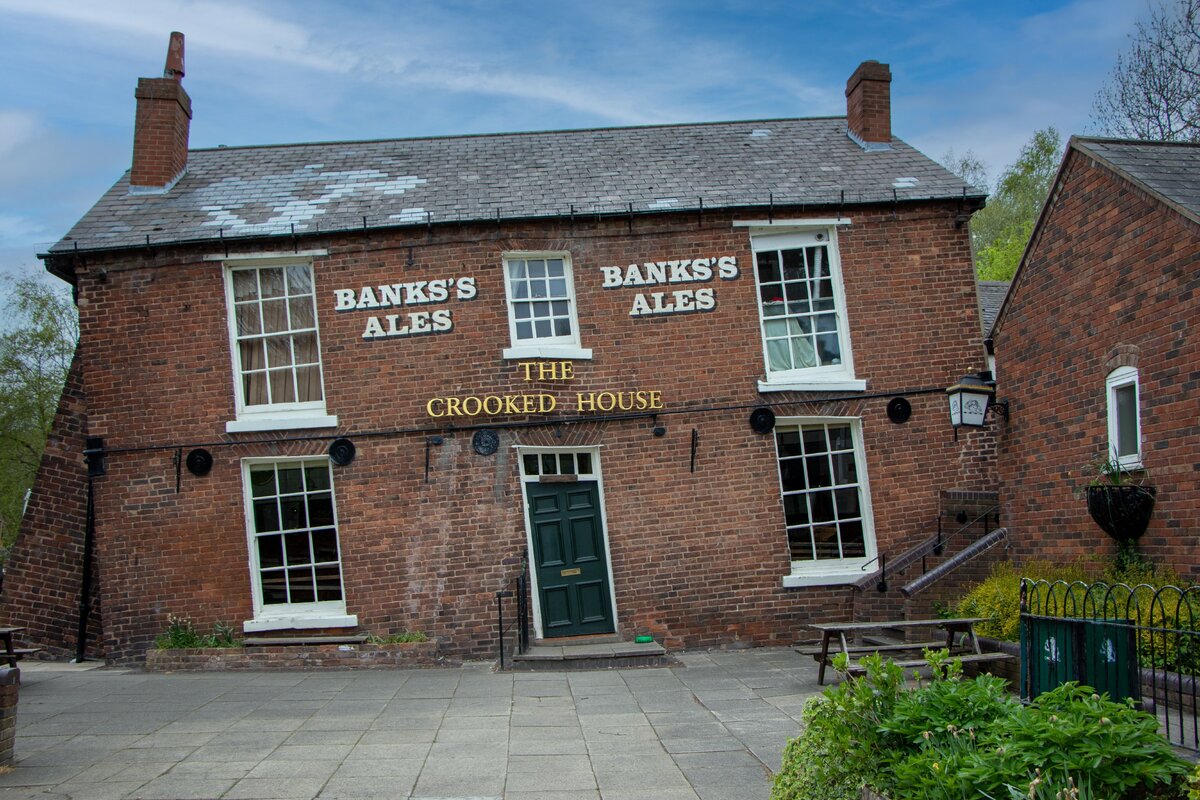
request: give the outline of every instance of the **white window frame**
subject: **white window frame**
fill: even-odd
[[[224,260],[223,279],[225,284],[227,319],[230,346],[236,419],[226,422],[226,432],[230,433],[336,427],[338,423],[337,416],[327,414],[323,361],[321,351],[317,302],[316,272],[311,257],[270,255],[251,258]],[[322,399],[318,401],[283,403],[247,406],[243,393],[243,381],[233,284],[233,274],[239,270],[270,268],[284,268],[290,266],[304,266],[308,268],[313,285],[314,329],[317,340],[317,356],[322,388]]]
[[[572,258],[569,252],[555,251],[507,251],[502,254],[502,268],[511,345],[503,351],[503,359],[550,358],[588,360],[592,359],[592,350],[581,346],[578,316],[578,304],[574,283]],[[509,273],[509,261],[539,260],[537,259],[561,259],[564,264],[564,274],[566,279],[571,331],[570,336],[554,336],[522,340],[518,340],[514,306],[515,302],[529,302],[526,298],[518,300],[513,297]]]
[[[815,424],[849,425],[854,439],[854,453],[858,478],[860,513],[862,519],[865,556],[858,558],[832,559],[806,561],[791,561],[789,551],[790,573],[782,578],[782,585],[787,588],[851,584],[864,577],[877,557],[877,547],[861,417],[814,416],[778,418],[775,429]],[[773,433],[772,442],[774,448],[784,548],[788,548],[782,475],[779,469],[779,454],[778,441]]]
[[[246,530],[254,618],[243,622],[243,632],[258,632],[288,629],[357,627],[357,615],[347,614],[345,599],[346,590],[343,565],[344,560],[341,531],[338,517],[336,491],[332,469],[330,469],[330,490],[333,507],[334,527],[337,532],[339,577],[342,589],[342,600],[292,604],[272,604],[268,606],[263,603],[259,557],[254,517],[251,472],[255,466],[297,463],[305,465],[321,463],[331,468],[328,457],[257,457],[242,459],[243,502]]]
[[[850,332],[845,299],[840,253],[835,225],[793,226],[784,227],[751,228],[751,246],[754,257],[754,278],[765,379],[758,381],[758,392],[763,393],[785,391],[866,391],[867,381],[855,378]],[[771,371],[765,326],[768,319],[765,313],[757,263],[757,253],[801,248],[824,245],[829,255],[830,279],[833,293],[841,360],[840,364],[779,371]]]
[[[1110,457],[1124,470],[1142,469],[1141,401],[1138,368],[1130,366],[1122,366],[1111,371],[1106,378],[1108,446]],[[1134,394],[1135,428],[1134,434],[1137,447],[1135,453],[1123,456],[1118,455],[1119,431],[1119,417],[1116,397],[1117,389],[1133,386]]]

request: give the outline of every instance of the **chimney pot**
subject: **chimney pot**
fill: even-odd
[[[130,176],[130,193],[135,194],[156,194],[168,192],[186,170],[188,141],[192,113],[190,99],[180,82],[184,74],[184,36],[174,31],[171,35],[163,78],[139,78],[135,94],[137,101],[132,165]]]
[[[172,32],[171,34],[163,77],[181,81],[185,74],[184,67],[184,35],[179,32]]]
[[[890,97],[891,72],[888,65],[871,59],[860,64],[848,81],[846,89],[847,105],[847,130],[849,137],[868,150],[890,150],[891,140]]]

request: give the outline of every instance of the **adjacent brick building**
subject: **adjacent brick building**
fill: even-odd
[[[1018,557],[1068,561],[1095,554],[1113,555],[1117,546],[1089,517],[1081,491],[1092,478],[1089,462],[1112,455],[1137,479],[1157,488],[1157,501],[1148,529],[1138,542],[1139,549],[1160,564],[1172,565],[1193,581],[1200,580],[1200,560],[1196,555],[1200,494],[1200,417],[1196,399],[1200,381],[1200,341],[1193,338],[1200,309],[1200,145],[1072,138],[1048,200],[993,330],[1001,399],[1010,400],[1010,419],[998,427],[1003,511]]]
[[[285,631],[425,631],[451,653],[478,656],[496,651],[495,592],[509,588],[530,548],[535,636],[651,634],[669,646],[791,642],[805,621],[888,611],[851,585],[929,534],[947,508],[941,493],[994,491],[991,433],[951,431],[944,387],[985,366],[966,222],[983,195],[890,134],[890,70],[872,61],[859,68],[846,88],[849,116],[553,132],[183,151],[191,110],[180,62],[162,79],[138,84],[139,119],[157,114],[166,129],[133,154],[157,183],[132,186],[127,173],[45,258],[49,270],[76,287],[82,329],[75,374],[5,583],[4,614],[57,654],[73,651],[81,576],[87,484],[81,450],[91,436],[95,522],[96,623],[104,656],[136,659],[172,615],[232,624],[249,636]],[[40,513],[61,502],[72,514]]]

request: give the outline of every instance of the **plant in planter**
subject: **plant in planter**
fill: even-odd
[[[1099,526],[1124,547],[1128,547],[1142,535],[1148,525],[1156,497],[1156,487],[1142,485],[1142,475],[1136,475],[1123,467],[1112,455],[1106,453],[1089,464],[1093,478],[1086,488],[1087,506],[1090,515]]]

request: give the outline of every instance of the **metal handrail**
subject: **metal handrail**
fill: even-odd
[[[983,521],[985,537],[991,533],[988,518],[994,514],[998,515],[1000,505],[992,505],[975,517],[961,524],[959,528],[952,533],[944,536],[942,530],[942,515],[938,515],[938,526],[937,533],[910,549],[891,559],[893,572],[901,572],[918,559],[923,559],[930,554],[940,555],[948,543],[979,522]],[[882,552],[859,567],[861,571],[866,572],[867,568],[878,560],[881,565],[880,573],[881,577],[877,585],[878,590],[882,592],[887,590],[886,572],[887,568],[887,552]],[[862,590],[871,585],[874,572],[855,583]],[[927,571],[923,565],[922,574]]]
[[[514,624],[517,629],[517,638],[516,655],[527,652],[529,645],[528,559],[528,548],[522,550],[519,573],[508,583],[512,588],[495,591],[497,614],[497,641],[499,665],[502,671],[505,667],[505,641]],[[504,599],[516,598],[516,618],[506,627],[504,619]]]

